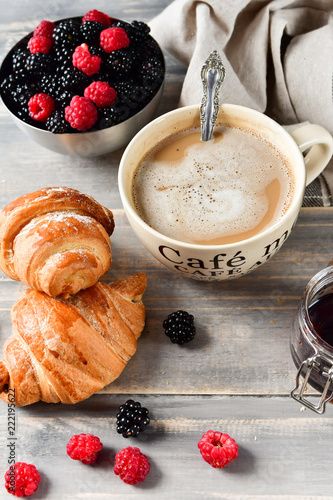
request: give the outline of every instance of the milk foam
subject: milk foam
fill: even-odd
[[[219,242],[214,240],[228,236],[237,240],[252,236],[252,234],[244,235],[259,227],[268,211],[272,209],[268,194],[280,189],[269,224],[271,225],[282,217],[290,204],[293,193],[293,178],[288,161],[279,150],[247,129],[221,126],[216,129],[222,138],[203,143],[197,130],[193,129],[189,133],[197,133],[198,141],[186,148],[183,156],[178,160],[164,161],[156,160],[156,149],[150,152],[141,164],[134,177],[133,197],[137,213],[152,227],[166,236],[186,242],[213,244]],[[163,146],[179,149],[178,144],[189,132],[176,135]]]

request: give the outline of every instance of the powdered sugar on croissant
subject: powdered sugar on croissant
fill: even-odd
[[[84,400],[116,379],[136,351],[138,339],[144,327],[145,319],[145,310],[142,300],[147,281],[145,273],[139,273],[109,285],[101,282],[68,298],[50,297],[43,293],[30,289],[17,301],[12,310],[13,333],[4,344],[4,358],[0,363],[0,396],[4,401],[13,403],[13,393],[16,406],[24,406],[41,400],[47,402],[72,404]]]
[[[41,190],[22,196],[5,207],[0,214],[0,269],[13,280],[19,280],[37,290],[43,291],[51,296],[75,294],[80,290],[91,286],[110,268],[112,256],[110,238],[114,228],[113,213],[91,197],[71,188],[46,188]]]

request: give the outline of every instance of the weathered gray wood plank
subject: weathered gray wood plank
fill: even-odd
[[[325,452],[326,446],[333,438],[333,425],[332,414],[319,418],[308,410],[300,411],[301,407],[285,397],[277,398],[172,396],[137,396],[141,403],[149,409],[152,419],[151,424],[138,439],[125,439],[116,433],[115,418],[119,404],[125,402],[126,396],[97,396],[83,403],[73,406],[37,404],[30,407],[18,409],[16,413],[17,429],[16,453],[19,460],[35,463],[42,475],[40,489],[33,498],[38,499],[46,498],[54,500],[87,499],[113,499],[136,498],[171,500],[208,500],[217,498],[247,500],[316,499],[331,498],[331,462]],[[234,437],[239,446],[239,458],[222,470],[213,469],[202,460],[196,443],[208,429],[223,431]],[[151,471],[145,482],[135,487],[124,484],[112,471],[115,453],[126,446],[138,446],[151,460]],[[90,432],[100,437],[104,447],[96,464],[90,467],[71,460],[66,454],[66,445],[73,433]],[[4,440],[0,451],[5,449]]]
[[[289,341],[300,297],[307,282],[316,272],[329,264],[333,221],[330,209],[303,209],[293,233],[278,253],[262,267],[245,277],[228,282],[220,283],[199,282],[179,276],[160,265],[142,246],[133,233],[122,210],[115,210],[116,228],[113,237],[113,265],[103,279],[107,282],[124,277],[135,272],[147,272],[148,286],[143,299],[147,310],[146,327],[138,343],[138,350],[120,377],[102,392],[115,393],[212,394],[289,394],[294,385],[296,370],[290,356]],[[165,335],[162,326],[163,320],[171,311],[184,308],[195,316],[197,331],[194,341],[186,346],[173,345]],[[0,338],[2,344],[11,330],[10,309],[26,287],[22,284],[2,276],[0,291]]]

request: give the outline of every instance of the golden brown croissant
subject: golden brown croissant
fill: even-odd
[[[20,280],[32,288],[42,291],[52,296],[73,294],[94,284],[111,267],[111,245],[109,237],[114,229],[113,213],[91,197],[71,188],[61,187],[54,188],[50,187],[20,197],[5,207],[0,214],[0,268],[6,275],[15,280]]]
[[[5,402],[23,406],[39,401],[72,404],[84,400],[116,379],[136,351],[138,338],[143,330],[145,321],[145,309],[141,299],[146,287],[147,277],[142,273],[138,273],[127,278],[108,285],[101,282],[68,298],[50,297],[43,293],[29,288],[12,308],[13,333],[6,341],[4,347],[4,358],[0,363],[0,396]]]

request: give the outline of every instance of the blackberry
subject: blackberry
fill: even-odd
[[[4,78],[0,85],[1,93],[1,95],[9,100],[13,100],[18,85],[21,81],[21,79],[15,74],[10,74]]]
[[[123,28],[126,32],[129,38],[131,38],[131,31],[132,29],[131,24],[125,21],[118,20],[114,20],[111,24],[111,27],[118,27]]]
[[[124,121],[123,114],[124,116],[124,111],[118,103],[117,103],[108,107],[102,108],[98,110],[99,119],[98,124],[99,122],[99,128],[102,129],[108,128],[112,126],[116,125],[122,121]]]
[[[131,73],[134,63],[135,55],[131,49],[124,48],[126,49],[121,49],[115,50],[108,54],[105,60],[105,66],[110,75],[117,78],[121,78],[125,77]]]
[[[9,107],[14,114],[24,121],[30,123],[33,121],[30,117],[28,108],[27,104],[29,100],[37,91],[34,85],[30,84],[29,82],[19,78],[16,74],[9,74],[1,83],[0,89],[1,91],[1,95],[4,100],[5,104]]]
[[[80,25],[77,21],[73,20],[66,20],[59,23],[54,29],[53,34],[53,38],[55,47],[62,47],[66,46],[66,47],[70,46],[75,47],[80,44],[81,38],[81,34]]]
[[[41,76],[52,71],[53,63],[53,59],[50,54],[37,53],[35,54],[31,54],[27,57],[26,62],[26,68],[28,72],[32,75],[37,76]]]
[[[74,97],[75,93],[74,91],[66,90],[59,88],[57,94],[57,98],[56,103],[57,109],[61,109],[64,110],[66,106],[70,104],[71,99]]]
[[[25,82],[22,82],[18,83],[14,92],[13,93],[13,98],[15,102],[19,105],[23,107],[25,107],[30,98],[38,92],[36,85],[29,83]]]
[[[163,80],[164,70],[164,66],[163,62],[155,57],[151,57],[144,61],[138,73],[142,80],[143,85],[147,88],[153,90],[159,88]]]
[[[171,342],[181,345],[190,341],[194,338],[196,331],[194,323],[194,317],[185,311],[179,310],[172,313],[165,319],[163,323],[163,327],[165,331],[166,336],[170,338]]]
[[[117,415],[117,419],[116,423],[117,427],[117,432],[127,439],[129,436],[136,437],[142,432],[143,432],[150,421],[148,408],[141,407],[140,402],[136,402],[130,399],[127,402],[119,407],[119,412]]]
[[[131,36],[130,38],[132,43],[141,43],[146,39],[147,39],[150,32],[150,27],[145,23],[141,21],[139,21],[134,20],[131,24],[132,29],[131,30]]]
[[[103,62],[103,58],[104,59],[106,53],[105,52],[100,46],[95,43],[96,44],[90,44],[89,47],[89,51],[91,55],[95,55],[101,58]]]
[[[12,65],[13,71],[17,74],[23,73],[23,75],[26,71],[26,61],[29,55],[30,55],[30,51],[25,47],[18,47],[14,53],[13,52],[12,61]]]
[[[130,81],[126,82],[120,82],[115,84],[115,89],[117,93],[118,98],[121,103],[127,106],[131,110],[133,114],[141,109],[150,101],[151,95],[150,91],[144,87],[136,84]]]
[[[55,99],[57,97],[58,87],[58,83],[54,76],[49,74],[48,74],[41,76],[40,83],[40,87],[42,91],[43,92],[49,95],[53,98]]]
[[[57,67],[58,67],[58,71],[62,69],[65,66],[72,66],[72,58],[75,48],[75,47],[71,45],[69,46],[63,45],[65,46],[59,46],[54,48],[55,59]]]
[[[91,77],[88,76],[84,73],[78,69],[71,67],[65,68],[65,70],[60,80],[61,85],[64,90],[70,90],[75,91],[76,94],[83,94],[85,88],[93,81]]]
[[[72,129],[70,125],[65,119],[64,110],[59,109],[54,111],[50,117],[46,120],[45,125],[47,130],[51,132],[61,134],[65,133],[69,133],[73,130]]]
[[[105,28],[102,23],[101,23],[97,21],[85,21],[80,27],[80,31],[83,38],[85,42],[89,44],[89,42],[99,42],[99,39],[101,31]]]

